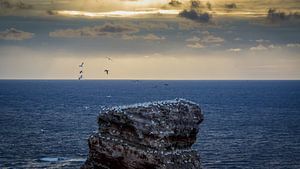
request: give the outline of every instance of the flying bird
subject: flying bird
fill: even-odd
[[[82,74],[84,72],[82,70],[78,73]]]
[[[79,67],[83,67],[84,63],[83,61],[79,66]]]
[[[81,80],[83,77],[83,75],[80,75],[78,79],[79,80]]]
[[[108,57],[105,57],[110,61],[112,61],[112,58]]]
[[[108,75],[109,74],[109,70],[107,69],[105,69],[104,72]]]

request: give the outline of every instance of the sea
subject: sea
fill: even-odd
[[[204,114],[204,120],[200,125],[197,140],[193,146],[200,154],[203,168],[212,169],[228,168],[233,169],[269,169],[300,169],[300,81],[163,81],[141,80],[84,80],[80,81],[70,80],[0,80],[0,169],[10,168],[14,169],[25,168],[66,168],[70,169],[79,168],[84,162],[88,154],[87,138],[97,130],[97,117],[102,110],[107,107],[144,102],[182,98],[190,100],[199,104]]]

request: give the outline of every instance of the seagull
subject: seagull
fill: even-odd
[[[109,71],[110,70],[106,69],[104,71],[108,76]]]
[[[112,61],[112,58],[108,57],[105,57],[110,61]]]
[[[83,67],[84,63],[83,61],[79,66],[79,67]]]
[[[80,75],[78,79],[79,80],[81,80],[83,77],[83,75]]]
[[[81,69],[80,74],[84,72],[82,71]]]

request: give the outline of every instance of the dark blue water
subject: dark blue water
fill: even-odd
[[[87,139],[90,134],[97,129],[96,117],[101,109],[105,106],[119,105],[156,100],[172,99],[177,97],[189,99],[200,104],[204,111],[205,119],[200,126],[199,138],[194,146],[200,152],[204,168],[300,168],[300,81],[0,81],[0,168],[79,168],[87,156],[88,150]]]

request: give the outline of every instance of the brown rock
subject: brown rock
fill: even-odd
[[[81,168],[86,169],[98,168],[101,169],[173,169],[177,168],[184,169],[193,169],[200,168],[200,160],[196,151],[190,147],[195,143],[198,130],[198,125],[203,121],[203,115],[198,105],[192,102],[182,99],[176,99],[174,100],[155,102],[110,108],[100,114],[98,119],[99,127],[98,133],[91,135],[88,141],[90,149],[88,159]]]

